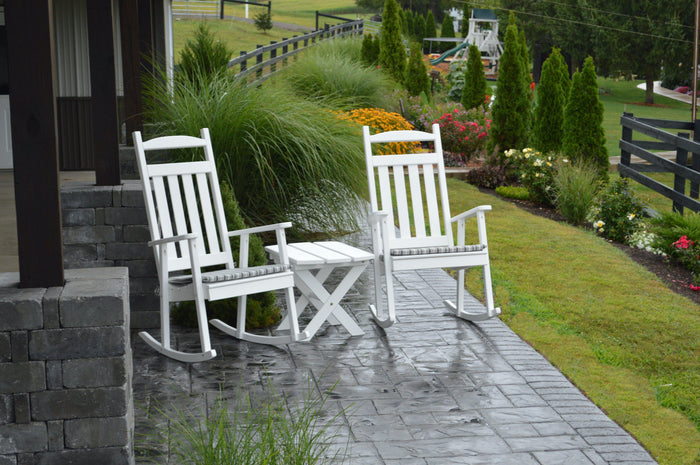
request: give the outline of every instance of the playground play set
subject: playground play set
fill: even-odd
[[[498,39],[498,20],[493,10],[487,9],[472,9],[469,21],[469,27],[467,36],[463,39],[439,38],[425,38],[424,41],[435,42],[456,42],[462,40],[458,45],[446,51],[437,57],[430,60],[432,65],[437,65],[443,62],[466,59],[468,55],[468,49],[470,45],[476,45],[482,53],[482,60],[489,69],[495,71],[497,68],[498,61],[503,51],[503,47],[501,43]]]

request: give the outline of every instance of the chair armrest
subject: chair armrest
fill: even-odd
[[[198,235],[191,233],[189,234],[185,234],[176,236],[172,236],[156,240],[149,241],[147,244],[149,246],[156,246],[165,244],[175,242],[186,240],[190,241],[196,238]]]
[[[230,231],[226,234],[230,237],[238,236],[248,234],[255,234],[257,233],[284,229],[288,228],[292,226],[292,222],[283,222],[274,224],[255,227],[248,228],[239,230]]]
[[[478,212],[482,212],[491,211],[492,209],[491,205],[482,205],[473,208],[460,214],[453,217],[450,221],[454,223],[454,222],[467,219],[476,216]]]
[[[379,211],[371,212],[368,216],[368,221],[370,225],[380,223],[387,220],[390,216],[389,212],[384,210],[383,211]]]

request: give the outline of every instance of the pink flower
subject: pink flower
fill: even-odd
[[[688,249],[689,247],[693,245],[693,241],[688,239],[686,235],[682,235],[676,242],[672,243],[672,245],[679,249]]]
[[[700,291],[700,286],[694,285],[695,284],[690,284],[689,287],[691,290],[696,291]]]

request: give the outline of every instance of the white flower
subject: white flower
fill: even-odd
[[[630,220],[630,221],[634,219],[636,215],[632,213],[633,214],[628,215],[628,220]]]
[[[541,167],[543,165],[543,161],[542,160],[538,158],[533,163],[533,165],[537,167]]]
[[[532,149],[530,148],[525,148],[521,151],[526,154],[532,152]]]
[[[603,221],[599,220],[593,223],[593,227],[597,229],[600,229],[602,233],[602,228],[605,224]]]
[[[567,163],[570,161],[566,158],[563,158],[562,161],[563,163]]]

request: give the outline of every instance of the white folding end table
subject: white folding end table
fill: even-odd
[[[372,253],[335,241],[318,242],[290,243],[287,248],[289,262],[293,269],[295,285],[301,292],[301,296],[296,303],[297,313],[299,317],[310,303],[318,310],[305,329],[309,341],[327,319],[331,325],[342,325],[353,336],[361,336],[365,333],[339,303],[374,257]],[[330,293],[323,284],[335,269],[341,267],[349,269],[339,284]],[[279,261],[278,246],[267,246],[266,251],[273,260]],[[278,329],[289,328],[288,317],[283,320]]]

